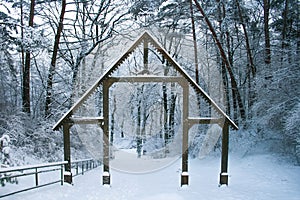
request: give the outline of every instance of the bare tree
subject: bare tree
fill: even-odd
[[[72,85],[73,91],[83,92],[84,88],[80,87],[78,90],[76,83],[78,76],[80,72],[85,73],[84,71],[86,68],[84,60],[89,55],[101,44],[102,44],[109,39],[115,34],[117,33],[116,28],[117,25],[122,23],[124,19],[128,12],[117,5],[116,1],[87,1],[81,2],[75,1],[77,2],[69,3],[76,7],[76,12],[74,18],[70,19],[70,17],[66,22],[67,24],[64,32],[63,33],[63,38],[62,47],[60,50],[60,54],[62,58],[67,62],[72,69]],[[80,84],[84,85],[87,83],[82,83]],[[74,92],[71,98],[74,97]]]
[[[252,82],[254,79],[256,75],[256,67],[255,67],[253,58],[252,53],[252,48],[251,48],[247,30],[243,15],[243,13],[240,5],[240,1],[238,0],[236,0],[236,4],[238,9],[238,13],[241,25],[242,25],[243,30],[245,39],[247,54],[249,64],[248,64],[250,69],[247,70],[248,84],[248,105],[250,109],[254,103],[254,99],[256,98],[255,91]],[[251,69],[253,79],[251,79],[250,72]]]
[[[62,0],[60,17],[59,20],[56,33],[55,38],[51,62],[48,75],[46,92],[45,111],[45,116],[49,116],[51,113],[50,107],[52,102],[52,93],[53,81],[53,77],[55,73],[56,63],[58,52],[60,40],[60,37],[63,29],[63,25],[64,17],[66,9],[66,0]]]
[[[289,9],[289,0],[285,0],[285,4],[283,13],[283,17],[282,34],[282,46],[281,44],[282,52],[281,63],[283,62],[284,54],[285,56],[285,51],[288,45],[286,40],[287,38],[288,21]]]
[[[198,57],[197,40],[195,26],[194,12],[193,7],[192,0],[190,0],[190,11],[191,17],[192,29],[193,39],[194,53],[195,75],[196,83],[199,84],[199,72]]]
[[[265,0],[263,1],[264,15],[264,24],[265,42],[265,64],[271,64],[271,53],[270,36],[269,19],[270,4],[270,0]]]
[[[56,103],[63,107],[72,105],[73,97],[82,94],[89,82],[93,81],[94,76],[85,76],[84,74],[95,70],[95,59],[99,59],[104,60],[101,55],[104,50],[102,47],[107,48],[103,42],[109,39],[118,32],[117,24],[122,23],[123,18],[127,14],[127,10],[122,8],[117,1],[83,1],[67,2],[63,0],[59,3],[51,2],[47,4],[46,11],[40,14],[43,19],[47,21],[47,28],[51,28],[54,34],[54,42],[49,71],[47,75],[46,93],[44,110],[45,116],[50,117],[52,110],[56,108]],[[59,93],[56,87],[61,87],[61,83],[65,84],[72,83],[66,86],[73,88],[72,93]],[[61,63],[65,63],[65,67],[57,68],[56,64],[59,59]],[[87,56],[94,57],[93,62],[86,61]],[[63,102],[60,97],[68,99]],[[63,76],[62,73],[68,73]],[[71,83],[69,80],[71,77]]]
[[[27,49],[25,55],[25,64],[23,70],[22,96],[23,104],[22,102],[23,107],[23,111],[29,114],[30,114],[30,73],[30,69],[31,55],[30,49]],[[29,21],[29,27],[32,27],[33,29],[34,17],[34,12],[35,4],[35,0],[31,0],[30,8]]]
[[[251,49],[250,43],[247,30],[246,25],[244,21],[243,13],[241,8],[239,0],[236,0],[236,4],[238,9],[239,19],[240,17],[240,22],[242,26],[244,34],[246,46],[247,53],[249,61],[249,63],[253,78],[255,76],[256,70],[254,63],[252,54]]]

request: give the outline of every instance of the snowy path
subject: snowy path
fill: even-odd
[[[217,199],[228,200],[300,200],[300,167],[289,164],[281,163],[274,157],[267,155],[261,155],[257,156],[250,156],[243,159],[236,157],[231,157],[229,165],[230,171],[229,187],[218,187],[219,162],[219,158],[207,158],[203,160],[194,159],[190,161],[190,186],[183,188],[179,188],[180,166],[180,159],[167,168],[151,173],[140,175],[119,172],[112,170],[112,184],[110,188],[101,186],[101,177],[102,171],[101,167],[86,173],[84,176],[75,177],[73,186],[66,184],[63,187],[58,184],[8,197],[2,199],[19,200],[52,200],[56,199],[67,200],[164,200],[213,200]]]

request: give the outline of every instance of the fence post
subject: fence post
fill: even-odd
[[[38,170],[39,169],[35,168],[35,178],[36,186],[38,186]]]
[[[82,176],[84,173],[84,162],[83,161],[81,162],[82,166]]]
[[[76,162],[76,175],[78,175],[78,162]]]
[[[64,181],[63,170],[63,166],[65,165],[61,164],[61,184],[62,186]]]

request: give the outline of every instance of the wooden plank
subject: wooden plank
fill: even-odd
[[[69,123],[80,124],[102,124],[104,121],[103,117],[81,117],[75,118],[77,117],[71,117],[69,121],[71,122]]]
[[[195,117],[190,117],[188,118],[189,124],[190,129],[193,125],[200,124],[218,124],[222,127],[224,123],[224,120],[226,119],[220,118],[203,118],[199,117],[201,118]]]
[[[219,184],[221,185],[225,184],[228,185],[228,161],[229,137],[229,126],[227,122],[226,121],[222,129],[222,149],[221,166],[221,170]]]
[[[109,133],[109,90],[110,84],[109,80],[104,80],[103,85],[103,115],[104,119],[103,130],[103,175],[102,184],[105,185],[110,185],[110,161],[109,163],[110,155]]]
[[[113,82],[117,82],[134,83],[144,83],[157,82],[161,82],[180,83],[184,80],[186,80],[182,77],[168,76],[154,76],[144,75],[142,76],[136,76],[118,77],[110,77],[110,80]]]
[[[72,182],[71,164],[71,157],[70,140],[70,129],[71,125],[66,123],[64,123],[63,126],[63,131],[64,149],[64,161],[67,161],[67,164],[65,164],[65,168],[64,181],[71,184]],[[67,172],[69,173],[66,173]]]
[[[187,80],[183,86],[182,84],[183,90],[183,109],[182,114],[183,126],[182,145],[182,167],[181,182],[181,186],[190,184],[189,183],[188,172],[188,138],[189,126],[188,122],[189,110],[189,90],[188,83]]]

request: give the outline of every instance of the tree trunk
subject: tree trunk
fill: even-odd
[[[190,0],[190,8],[191,18],[192,28],[193,38],[194,54],[195,70],[195,76],[196,82],[199,86],[199,73],[198,58],[197,41],[196,36],[195,25],[194,14],[193,9],[192,0]]]
[[[141,116],[142,118],[141,114],[142,110],[141,105],[142,107],[141,102],[142,104],[140,97],[141,99],[142,93],[143,88],[138,88],[137,96],[138,100],[137,111],[137,115],[136,132],[136,138],[137,150],[138,158],[140,158],[141,157],[142,145],[141,127]]]
[[[233,53],[231,37],[229,31],[226,31],[226,40],[227,50],[228,60],[231,66],[233,66]],[[232,87],[232,107],[233,119],[236,121],[238,121],[238,110],[236,98],[236,94]],[[227,97],[229,93],[229,88],[227,88]],[[228,105],[230,110],[230,102]],[[229,98],[226,100],[229,101]],[[228,87],[228,84],[227,85]]]
[[[52,95],[53,81],[53,77],[55,73],[56,63],[59,46],[60,39],[61,33],[63,29],[63,23],[66,6],[66,0],[62,0],[62,5],[60,17],[59,22],[57,29],[57,33],[56,34],[54,44],[53,51],[50,68],[49,67],[49,72],[47,82],[46,94],[45,109],[45,115],[46,117],[50,115],[51,115],[51,111],[50,107],[52,102]]]
[[[264,0],[264,6],[263,4],[264,10],[264,24],[265,42],[265,64],[271,64],[271,52],[270,41],[269,24],[269,18],[270,4],[270,0]]]
[[[23,0],[21,0],[20,8],[21,16],[21,21],[20,19],[21,27],[21,38],[23,41],[24,37],[24,20],[23,5]],[[25,58],[25,52],[24,47],[25,46],[21,45],[21,69],[24,70],[25,68],[24,62]],[[21,83],[23,80],[23,76],[21,79]],[[22,98],[23,96],[23,90],[22,92]]]
[[[111,115],[111,126],[110,141],[110,145],[113,145],[114,140],[115,124],[116,107],[116,96],[114,96],[113,99],[113,109]]]
[[[168,105],[167,88],[166,83],[163,83],[162,89],[163,91],[163,109],[164,107],[163,111],[164,115],[163,115],[164,137],[165,146],[166,146],[169,140],[168,133],[168,122],[167,124],[168,118]]]
[[[286,42],[287,38],[287,29],[288,21],[289,5],[289,0],[285,0],[285,7],[283,13],[283,19],[282,36],[282,48],[281,63],[285,62],[284,61],[284,58],[286,54],[286,48],[288,45],[287,40]]]
[[[175,83],[171,83],[171,90],[169,112],[169,130],[168,132],[169,136],[169,140],[172,140],[174,138],[175,134],[175,115],[176,101],[177,95],[174,93]]]
[[[244,33],[245,40],[248,59],[250,69],[249,70],[247,73],[248,81],[248,113],[254,103],[256,97],[256,93],[253,86],[252,85],[252,81],[250,71],[251,69],[253,79],[254,81],[256,74],[256,68],[254,64],[253,58],[250,45],[249,39],[246,27],[242,13],[242,11],[240,5],[239,0],[236,0],[236,3],[238,10],[240,21],[241,22]],[[249,115],[248,116],[249,118]]]
[[[23,70],[22,95],[23,104],[22,102],[23,109],[23,112],[30,114],[30,74],[30,62],[31,60],[30,49],[27,49],[25,55],[25,64]],[[29,27],[32,27],[33,29],[34,16],[35,0],[31,0],[30,10],[29,21]]]
[[[197,43],[196,32],[194,16],[194,12],[193,7],[192,0],[190,0],[190,8],[191,18],[192,28],[193,40],[194,54],[195,72],[195,79],[197,84],[200,85],[199,72],[198,54]],[[197,95],[197,103],[199,111],[199,115],[201,115],[201,99],[199,95]],[[198,134],[200,131],[199,129]]]
[[[224,99],[226,107],[226,110],[229,117],[231,114],[231,108],[230,110],[231,106],[230,101],[229,95],[230,97],[230,90],[228,81],[228,77],[226,73],[226,69],[225,64],[222,64],[222,71],[221,69],[222,75],[222,81],[224,89],[224,93],[225,93]]]

